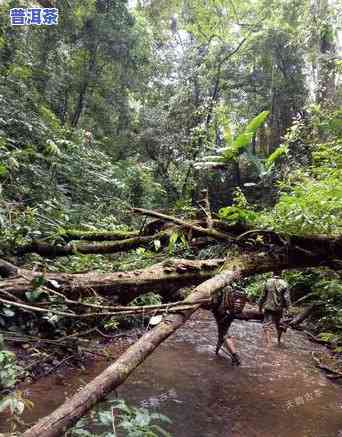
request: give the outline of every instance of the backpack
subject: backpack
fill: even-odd
[[[266,284],[267,292],[271,294],[274,307],[277,310],[282,310],[285,306],[285,301],[284,294],[287,290],[287,286],[286,282],[279,278],[272,278],[268,280]]]

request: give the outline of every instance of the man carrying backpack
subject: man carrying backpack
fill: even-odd
[[[216,349],[216,354],[218,354],[223,344],[225,343],[227,349],[231,356],[233,366],[240,366],[240,358],[237,352],[233,337],[227,333],[237,314],[241,314],[248,299],[246,293],[236,285],[225,287],[218,296],[215,297],[213,304],[211,308],[217,324],[218,330],[218,339]]]
[[[290,305],[289,291],[287,282],[281,279],[276,273],[271,278],[267,280],[262,294],[258,302],[260,312],[264,311],[264,326],[263,324],[265,340],[268,347],[271,343],[271,332],[273,325],[277,329],[277,335],[278,345],[281,345],[281,337],[286,328],[282,325],[281,320],[283,315],[283,311],[288,309]]]

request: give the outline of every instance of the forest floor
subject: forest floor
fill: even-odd
[[[325,352],[325,347],[311,342],[303,333],[289,329],[284,338],[284,346],[279,348],[275,345],[267,349],[263,343],[261,323],[252,322],[234,322],[230,332],[235,336],[242,359],[242,367],[236,368],[232,367],[229,359],[222,353],[217,357],[214,353],[217,332],[215,323],[209,312],[201,311],[159,348],[118,390],[114,395],[126,400],[129,404],[149,407],[167,415],[174,421],[169,430],[175,437],[223,437],[339,437],[342,433],[342,398],[341,383],[329,381],[323,373],[316,368],[311,354]],[[101,372],[141,334],[141,330],[133,330],[130,336],[98,344],[98,350],[109,355],[109,359],[100,356],[84,361],[82,370],[64,364],[54,372],[23,389],[24,395],[34,402],[34,408],[24,413],[24,420],[29,424],[50,413],[68,397]],[[1,432],[7,431],[2,424]]]

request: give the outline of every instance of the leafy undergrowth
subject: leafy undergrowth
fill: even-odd
[[[296,122],[289,131],[285,140],[285,144],[289,151],[288,158],[283,175],[278,180],[278,199],[272,209],[262,210],[248,203],[241,189],[236,190],[234,204],[219,211],[220,218],[231,223],[245,223],[254,228],[265,228],[286,234],[309,235],[321,234],[332,235],[341,235],[342,231],[342,132],[341,111],[323,111],[318,107],[314,106],[309,108],[310,114],[309,120]],[[294,149],[298,149],[298,142],[302,148],[309,147],[311,164],[303,166],[298,164]]]
[[[124,400],[117,400],[101,404],[87,416],[81,419],[73,429],[67,433],[67,436],[72,437],[82,436],[87,437],[117,437],[121,436],[130,437],[171,437],[171,434],[164,430],[159,424],[160,422],[171,423],[170,419],[164,415],[154,412],[152,412],[145,408],[130,407]]]
[[[24,369],[17,364],[16,356],[13,352],[6,349],[5,346],[3,336],[0,334],[0,415],[7,414],[10,428],[14,431],[20,422],[20,418],[25,408],[33,406],[30,400],[24,398],[22,392],[14,389],[17,383],[18,375],[22,375],[25,373]]]

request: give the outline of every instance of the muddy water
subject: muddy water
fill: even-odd
[[[314,345],[298,332],[289,330],[285,337],[286,346],[280,349],[275,346],[266,351],[262,339],[261,325],[257,323],[235,322],[231,328],[241,352],[242,364],[240,368],[232,367],[229,360],[223,355],[216,357],[213,349],[216,339],[216,330],[214,322],[208,313],[202,313],[200,317],[191,321],[160,347],[118,390],[118,396],[131,404],[145,406],[169,416],[173,421],[172,425],[164,427],[177,437],[342,437],[342,386],[330,382],[312,365],[311,350],[320,350],[320,346]],[[83,372],[71,373],[62,379],[54,377],[43,379],[26,391],[35,403],[35,408],[24,418],[30,422],[49,413],[80,386],[91,379],[108,365],[103,359],[94,363]]]

